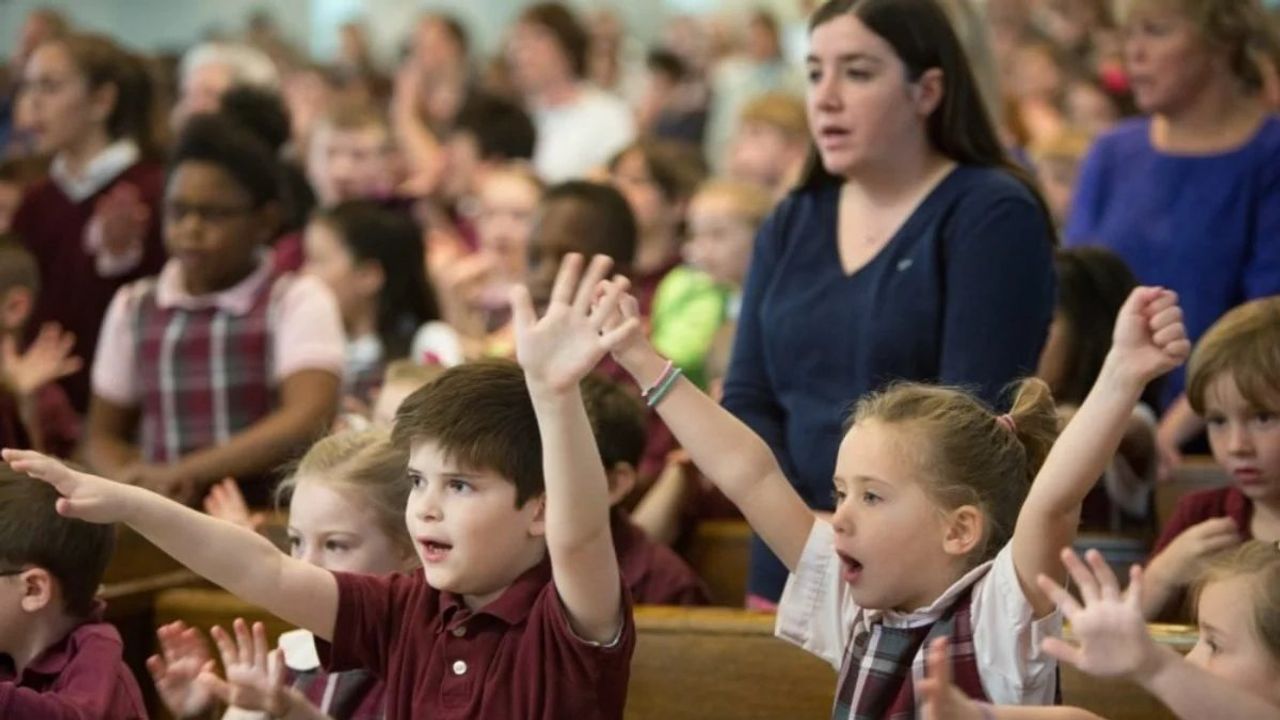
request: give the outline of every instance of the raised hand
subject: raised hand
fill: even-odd
[[[132,251],[141,245],[145,237],[151,216],[151,209],[144,203],[139,188],[127,183],[121,183],[101,197],[97,202],[87,230],[94,239],[93,244],[97,245],[111,255],[121,255]]]
[[[0,375],[6,387],[18,398],[28,398],[45,385],[79,371],[83,365],[82,359],[71,355],[75,340],[74,334],[65,331],[55,323],[47,323],[41,327],[40,332],[24,353],[18,353],[16,340],[10,336],[0,341]]]
[[[542,318],[537,317],[527,287],[520,285],[511,291],[511,300],[516,338],[517,358],[529,379],[559,392],[574,386],[593,369],[614,344],[638,325],[638,319],[625,320],[606,331],[605,327],[617,310],[621,295],[630,285],[624,277],[617,276],[607,284],[597,301],[597,292],[611,265],[611,259],[602,255],[595,256],[584,276],[582,271],[583,257],[575,253],[566,256],[562,262],[551,293],[550,302]]]
[[[210,671],[199,675],[199,681],[205,689],[224,703],[243,709],[265,712],[274,717],[286,716],[291,708],[292,702],[284,682],[284,663],[279,649],[269,651],[265,628],[261,622],[254,623],[251,631],[244,619],[236,618],[233,624],[234,638],[218,625],[211,632],[218,649],[226,674],[225,680]]]
[[[1112,358],[1136,381],[1146,383],[1172,370],[1185,361],[1191,350],[1176,293],[1166,289],[1151,287],[1139,287],[1134,289],[1117,315],[1111,351]]]
[[[922,720],[983,720],[983,716],[976,702],[951,683],[951,661],[949,655],[947,638],[937,638],[928,646],[925,667],[927,676],[919,685],[922,705],[921,710]]]
[[[130,495],[139,491],[135,488],[90,474],[72,470],[59,461],[36,452],[27,450],[4,449],[0,455],[15,470],[53,485],[61,496],[56,503],[56,511],[64,516],[96,523],[111,523],[123,521],[130,506]]]
[[[256,531],[266,522],[266,516],[260,512],[251,512],[234,478],[226,478],[212,486],[203,501],[203,506],[207,514],[251,530]]]
[[[200,632],[179,621],[161,627],[156,631],[161,653],[147,658],[146,665],[151,675],[160,698],[171,714],[178,718],[190,718],[200,716],[208,711],[213,701],[213,694],[196,679],[203,673],[213,673],[215,669],[214,662]]]
[[[1090,550],[1086,553],[1087,565],[1068,547],[1061,552],[1062,561],[1079,589],[1083,605],[1058,583],[1045,575],[1038,576],[1037,582],[1042,591],[1060,607],[1075,636],[1076,645],[1059,638],[1046,638],[1042,644],[1043,650],[1059,660],[1071,664],[1082,672],[1101,677],[1132,677],[1150,670],[1159,658],[1158,648],[1148,634],[1141,605],[1142,571],[1136,564],[1130,569],[1130,586],[1122,594],[1115,576],[1098,551]]]
[[[1180,534],[1153,559],[1146,573],[1154,579],[1157,574],[1161,581],[1171,586],[1183,586],[1189,584],[1200,568],[1203,561],[1213,554],[1241,543],[1242,539],[1234,520],[1224,517],[1209,519],[1187,528]]]

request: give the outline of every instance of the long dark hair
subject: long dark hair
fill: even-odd
[[[908,79],[915,82],[929,69],[939,68],[943,75],[943,94],[941,105],[927,118],[926,131],[930,144],[941,154],[960,164],[1001,168],[1012,174],[1029,188],[1048,217],[1047,208],[1032,177],[1026,170],[1012,162],[1000,140],[961,44],[945,12],[934,0],[829,0],[816,11],[810,21],[810,33],[820,26],[842,15],[853,15],[872,32],[886,41],[905,65]],[[812,151],[800,187],[812,187],[841,181],[824,168],[816,151]]]
[[[419,228],[411,217],[366,200],[353,200],[319,211],[313,219],[331,227],[357,263],[376,261],[383,271],[384,281],[378,298],[377,327],[386,358],[405,357],[409,353],[414,335],[423,323],[441,319],[435,294],[426,277],[423,247]]]

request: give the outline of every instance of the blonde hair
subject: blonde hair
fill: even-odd
[[[374,513],[378,528],[399,547],[411,555],[415,551],[404,520],[404,513],[410,488],[406,475],[408,459],[406,451],[393,445],[388,430],[362,430],[336,433],[315,442],[276,489],[276,506],[284,505],[300,482],[321,482],[334,489],[347,490]]]
[[[921,448],[920,458],[927,475],[926,491],[937,504],[948,510],[972,504],[984,514],[984,537],[968,558],[975,565],[991,558],[1011,539],[1017,517],[1028,490],[1058,434],[1058,418],[1048,385],[1032,377],[1019,382],[1009,417],[999,416],[973,396],[959,389],[912,383],[898,383],[858,401],[850,425],[875,422],[902,427],[916,434]]]
[[[739,115],[739,124],[756,123],[773,128],[795,140],[807,140],[809,136],[806,110],[803,100],[789,93],[777,92],[768,92],[755,97],[745,104]]]
[[[1252,540],[1213,556],[1200,576],[1192,585],[1191,594],[1194,611],[1198,614],[1199,601],[1204,590],[1210,584],[1239,577],[1251,578],[1251,602],[1253,609],[1253,628],[1257,638],[1275,662],[1280,666],[1280,543]]]
[[[1047,138],[1034,142],[1028,150],[1033,162],[1038,163],[1058,160],[1074,162],[1078,162],[1082,160],[1089,148],[1091,141],[1089,134],[1074,128],[1067,128]]]
[[[753,227],[758,227],[773,209],[774,201],[768,192],[756,185],[728,178],[715,178],[701,184],[693,196],[694,201],[703,196],[719,196],[729,199],[737,210],[748,222]]]
[[[444,373],[445,368],[437,365],[422,365],[407,359],[400,359],[388,363],[384,371],[383,385],[398,384],[409,384],[419,387],[426,385]]]
[[[1130,0],[1124,14],[1126,18],[1135,13],[1151,7],[1171,7],[1197,27],[1205,41],[1226,51],[1232,73],[1250,92],[1260,92],[1266,85],[1268,74],[1274,72],[1280,60],[1280,43],[1270,17],[1257,0]]]
[[[1280,295],[1245,303],[1229,311],[1210,327],[1197,344],[1188,362],[1186,392],[1192,408],[1202,416],[1205,411],[1205,397],[1208,386],[1218,377],[1225,373],[1231,376],[1243,397],[1256,407],[1274,409],[1280,401]]]

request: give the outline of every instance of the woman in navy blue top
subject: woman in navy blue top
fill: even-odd
[[[1276,53],[1279,45],[1262,10],[1251,0],[1189,0],[1179,3],[1141,1],[1127,19],[1125,58],[1137,104],[1148,116],[1125,123],[1097,141],[1082,166],[1066,234],[1069,245],[1101,244],[1119,253],[1143,284],[1162,285],[1178,292],[1189,336],[1194,340],[1230,308],[1250,299],[1280,293],[1280,119],[1268,111],[1262,95],[1266,72],[1253,61],[1261,53]],[[1165,385],[1159,440],[1166,470],[1178,460],[1177,447],[1200,432],[1201,425],[1183,398],[1183,372],[1179,369]]]
[[[769,443],[794,484],[813,509],[831,510],[831,478],[846,412],[859,397],[897,379],[967,386],[995,405],[1005,384],[1034,371],[1054,307],[1051,225],[1042,200],[1004,154],[952,29],[934,0],[832,0],[817,11],[811,21],[808,107],[817,153],[802,184],[785,199],[761,229],[746,285],[734,354],[725,387],[725,405]],[[749,590],[755,600],[776,601],[786,580],[785,570],[758,540],[753,543]]]

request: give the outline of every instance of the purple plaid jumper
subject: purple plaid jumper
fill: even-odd
[[[292,278],[285,275],[262,285],[248,312],[240,316],[215,306],[197,309],[159,306],[156,300],[156,283],[154,277],[138,292],[134,315],[141,422],[140,450],[145,463],[172,463],[196,450],[224,443],[273,411],[279,403],[273,368],[273,331],[276,305]]]
[[[889,627],[879,622],[869,631],[856,626],[842,666],[832,720],[912,720],[916,717],[915,696],[912,667],[915,658],[934,638],[950,637],[949,651],[954,684],[972,698],[984,701],[989,700],[981,683],[974,649],[971,610],[972,585],[961,593],[950,607],[934,623],[908,628]],[[856,690],[862,685],[857,707],[852,706]],[[874,655],[869,667],[863,667],[868,651]]]

